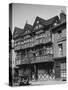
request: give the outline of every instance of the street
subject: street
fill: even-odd
[[[54,80],[51,80],[47,81],[30,81],[30,83],[32,86],[35,85],[52,85],[61,84],[65,84],[67,82],[65,81],[58,81]]]

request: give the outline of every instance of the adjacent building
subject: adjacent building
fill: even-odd
[[[62,12],[60,14],[60,23],[58,24],[54,27],[53,26],[52,33],[52,39],[53,37],[52,41],[53,39],[54,54],[53,58],[55,62],[54,64],[55,66],[55,78],[67,79],[66,78],[66,14]]]

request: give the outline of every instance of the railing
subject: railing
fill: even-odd
[[[25,60],[25,58],[21,60],[17,60],[16,63],[16,65],[27,64],[35,63],[42,62],[54,61],[52,60],[53,56],[52,54],[49,55],[37,56],[30,59],[30,61],[27,57]]]
[[[52,41],[51,38],[52,37],[47,37],[49,38],[46,38],[34,39],[35,40],[27,43],[26,43],[15,46],[15,50],[24,49],[25,48],[32,47],[36,45],[42,44],[46,44]]]
[[[30,64],[31,62],[28,60],[22,59],[24,60],[18,60],[16,61],[16,65],[26,64]]]
[[[36,58],[36,62],[45,62],[53,60],[52,59],[52,55],[45,55],[41,56],[37,56]]]
[[[44,44],[48,43],[52,41],[51,39],[51,35],[50,31],[46,33],[44,33],[42,34],[38,36],[38,35],[31,38],[27,40],[20,42],[20,44],[15,44],[15,50],[20,49],[29,48],[27,47],[32,47],[39,44]]]

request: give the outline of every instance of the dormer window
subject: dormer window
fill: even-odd
[[[37,30],[38,29],[38,25],[36,26],[35,26],[34,30]]]
[[[27,34],[29,32],[26,30],[25,34]]]
[[[39,28],[42,28],[44,26],[40,25],[39,24]]]
[[[36,26],[36,29],[38,29],[38,26]]]
[[[37,25],[39,22],[40,21],[37,21]]]
[[[58,24],[55,22],[54,25],[55,26]]]

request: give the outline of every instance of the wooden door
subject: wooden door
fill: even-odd
[[[60,62],[56,62],[55,65],[55,78],[58,79],[60,78]]]

